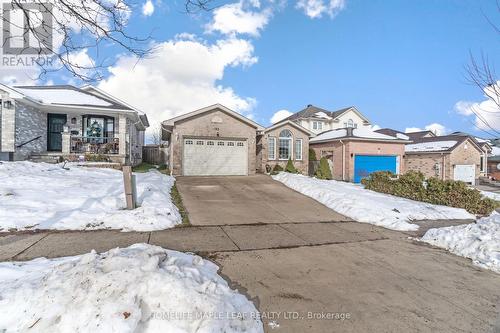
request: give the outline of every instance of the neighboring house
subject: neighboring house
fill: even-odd
[[[170,156],[169,164],[173,175],[198,176],[223,175],[249,175],[266,171],[266,165],[270,168],[277,164],[284,166],[289,159],[293,160],[295,166],[306,175],[308,171],[308,151],[309,137],[312,133],[296,124],[291,122],[284,122],[270,127],[266,129],[257,123],[222,105],[216,104],[167,120],[162,123],[163,132],[162,139],[169,142]]]
[[[337,180],[352,181],[358,183],[363,178],[367,177],[371,173],[377,171],[389,171],[399,175],[404,168],[403,163],[403,158],[405,151],[405,144],[409,142],[407,136],[391,136],[376,132],[367,127],[357,128],[348,127],[325,132],[311,139],[309,143],[310,147],[315,150],[317,158],[324,157],[328,158],[333,166],[333,177]]]
[[[411,141],[417,139],[428,137],[433,137],[437,136],[431,131],[425,130],[426,131],[411,132],[407,133],[392,129],[388,128],[384,128],[376,130],[376,132],[392,136],[406,136]]]
[[[487,177],[488,175],[488,158],[492,151],[492,145],[490,141],[490,140],[472,136],[467,133],[463,132],[454,132],[449,135],[451,135],[468,136],[474,139],[483,152],[482,152],[480,160],[480,176],[483,177]]]
[[[49,161],[61,158],[73,160],[89,154],[102,155],[114,162],[136,165],[142,162],[142,147],[144,143],[144,131],[149,126],[147,116],[138,110],[97,88],[90,86],[78,88],[69,85],[55,86],[26,86],[10,87],[6,85],[0,85],[0,160],[8,160],[12,161],[30,159]]]
[[[405,154],[404,163],[406,171],[413,170],[422,172],[427,177],[437,177],[444,180],[450,179],[463,181],[468,183],[475,184],[481,173],[481,161],[484,151],[475,139],[469,136],[461,135],[445,135],[447,136],[427,137],[414,140],[405,147]]]
[[[353,128],[370,127],[371,125],[370,121],[353,106],[335,111],[329,111],[309,104],[306,108],[280,121],[279,123],[287,121],[291,121],[307,129],[313,133],[318,134],[323,132],[340,128],[345,128],[349,127]]]

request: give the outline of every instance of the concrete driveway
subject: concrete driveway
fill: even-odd
[[[272,223],[307,222],[326,222],[351,221],[348,218],[331,210],[318,202],[293,190],[265,175],[255,175],[253,176],[209,177],[177,177],[177,186],[189,215],[190,222],[194,225],[222,225]]]

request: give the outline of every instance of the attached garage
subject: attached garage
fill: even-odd
[[[183,170],[183,175],[188,176],[232,175],[248,175],[248,146],[246,141],[242,140],[222,140],[215,137],[206,139],[189,138],[184,139]]]
[[[256,151],[257,143],[257,133],[261,133],[265,129],[251,120],[219,104],[203,108],[162,122],[162,139],[169,142],[170,147],[169,156],[169,165],[173,175],[188,176],[221,176],[250,175],[255,174],[257,166],[257,155]]]
[[[389,171],[395,174],[398,173],[398,169],[397,156],[363,155],[356,155],[354,159],[354,182],[357,183],[361,182],[362,179],[368,177],[371,173],[379,171]]]

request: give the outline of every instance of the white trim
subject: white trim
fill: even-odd
[[[268,138],[267,146],[268,144],[267,159],[270,160],[276,160],[276,137],[270,136]],[[272,150],[270,149],[269,145],[271,139],[273,142],[273,158],[270,158],[269,152]]]
[[[303,139],[301,138],[294,140],[294,153],[297,151],[295,151],[297,147],[297,142],[300,142],[300,159],[296,157],[295,160],[300,161],[304,160],[303,159]]]
[[[261,125],[226,107],[220,104],[214,104],[185,114],[166,120],[161,123],[168,126],[168,125],[172,126],[178,121],[195,116],[218,109],[248,124],[253,127],[254,127],[258,130],[262,130],[264,129]]]
[[[275,129],[285,125],[289,125],[294,127],[310,135],[311,136],[315,136],[317,135],[308,129],[296,123],[289,120],[286,121],[282,122],[281,122],[271,126],[265,129],[264,132],[268,132]]]

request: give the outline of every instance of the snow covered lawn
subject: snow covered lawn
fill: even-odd
[[[418,225],[409,223],[413,220],[436,219],[475,219],[475,216],[462,209],[435,205],[384,194],[364,189],[362,185],[330,180],[321,180],[305,176],[283,172],[273,176],[274,179],[283,183],[293,189],[316,200],[334,210],[359,222],[364,222],[395,230],[409,231],[418,229]]]
[[[421,239],[422,241],[438,247],[444,248],[457,255],[472,259],[474,264],[487,269],[500,273],[500,214],[494,212],[491,216],[480,219],[477,223],[441,228],[429,229]]]
[[[20,230],[47,229],[69,229],[73,230],[94,229],[121,229],[125,231],[146,231],[170,228],[181,222],[181,217],[176,206],[171,202],[170,191],[176,179],[155,171],[137,174],[136,179],[139,208],[130,211],[124,209],[126,206],[123,185],[123,174],[119,171],[110,169],[69,166],[69,170],[65,170],[59,165],[25,162],[5,162],[0,165],[0,231],[5,232],[13,228]]]
[[[263,332],[263,326],[255,306],[244,296],[231,289],[225,280],[217,274],[218,266],[200,257],[145,244],[137,244],[123,249],[117,248],[101,254],[93,252],[84,255],[55,259],[40,258],[27,262],[0,262],[0,331],[67,332],[195,332],[199,333],[226,332]]]

